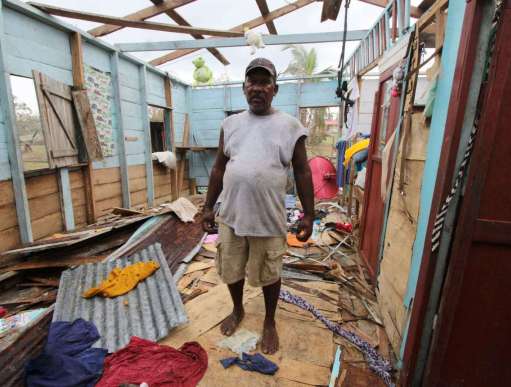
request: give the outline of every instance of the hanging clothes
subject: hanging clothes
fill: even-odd
[[[353,101],[353,105],[348,108],[346,123],[347,133],[345,138],[350,138],[354,134],[358,132],[359,111],[358,110],[359,105],[358,101],[360,97],[360,91],[358,85],[358,81],[357,77],[353,77],[348,86],[349,91],[350,89],[349,99]]]
[[[141,281],[150,276],[159,268],[159,264],[153,261],[147,262],[140,262],[121,268],[114,268],[109,274],[106,280],[102,281],[97,287],[93,287],[87,290],[83,294],[83,298],[90,298],[96,295],[113,298],[124,294],[135,288]]]
[[[316,308],[301,297],[291,294],[289,291],[281,290],[279,297],[283,301],[297,306],[304,310],[308,311],[334,333],[344,338],[356,346],[363,354],[370,368],[383,379],[387,386],[395,386],[392,382],[390,373],[392,368],[389,362],[380,356],[374,347],[354,333],[349,331],[334,323],[322,315]]]
[[[354,144],[346,150],[344,158],[344,166],[347,167],[352,157],[357,153],[363,150],[368,148],[370,139],[364,139]]]
[[[345,140],[339,140],[336,145],[337,151],[338,151],[337,164],[337,185],[338,187],[342,187],[345,185],[346,181],[345,175],[344,158],[347,146],[347,141]]]
[[[185,343],[179,350],[147,340],[136,337],[132,337],[128,345],[124,348],[108,356],[105,361],[104,372],[96,387],[117,387],[122,383],[135,384],[147,383],[151,387],[194,387],[202,378],[207,370],[208,358],[206,351],[196,342]]]
[[[27,387],[93,387],[102,374],[104,360],[108,350],[100,348],[90,348],[100,337],[94,324],[78,318],[73,322],[54,321],[50,326],[47,342],[41,354],[28,362],[26,368],[25,381]]]

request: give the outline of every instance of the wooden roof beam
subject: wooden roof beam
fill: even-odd
[[[232,37],[243,36],[243,33],[235,31],[230,31],[174,25],[169,24],[152,22],[131,20],[124,18],[102,15],[94,13],[84,12],[46,5],[38,3],[28,3],[31,5],[49,14],[71,18],[121,26],[124,27],[138,28],[142,29],[164,31],[190,34],[194,33],[214,36],[227,37]]]
[[[169,9],[163,12],[178,24],[184,26],[192,26],[178,13],[173,9]],[[208,48],[208,51],[217,59],[224,65],[229,65],[230,63],[227,58],[224,57],[220,51],[216,48]],[[154,5],[158,6],[165,2],[162,0],[150,0]],[[205,37],[199,34],[190,34],[195,39],[204,39]]]
[[[359,1],[370,4],[380,7],[386,7],[389,2],[389,0],[359,0]],[[423,11],[419,8],[411,5],[410,10],[410,15],[415,18],[420,18],[420,17],[423,13]]]
[[[215,47],[247,47],[247,43],[244,37],[236,38],[212,38],[201,40],[162,41],[158,42],[120,43],[114,45],[122,52],[161,51],[198,48],[196,49]],[[306,33],[298,34],[262,35],[263,42],[267,45],[303,44],[312,43],[341,42],[343,38],[344,31],[336,31],[334,32]],[[354,30],[346,32],[346,41],[359,41],[365,38],[368,34],[368,30]]]
[[[230,31],[243,32],[244,27],[251,29],[266,23],[266,22],[274,20],[278,18],[312,3],[319,0],[298,0],[294,2],[270,12],[268,15],[259,17],[246,22],[230,29]],[[154,59],[148,63],[152,65],[157,66],[176,59],[199,50],[197,49],[188,49],[186,50],[178,50]]]
[[[195,1],[196,0],[163,0],[160,4],[151,6],[140,10],[131,14],[124,16],[125,20],[126,19],[137,21],[145,20],[150,18],[161,14],[168,10],[171,10]],[[106,35],[114,32],[119,30],[123,28],[122,26],[114,25],[110,25],[106,24],[94,28],[88,31],[92,36],[98,37]]]
[[[269,14],[269,9],[266,0],[256,0],[256,2],[261,13],[263,17]],[[269,21],[265,23],[267,27],[270,34],[278,34],[275,25],[273,21]]]

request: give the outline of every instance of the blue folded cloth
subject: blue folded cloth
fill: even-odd
[[[73,322],[56,321],[51,324],[46,344],[41,354],[28,362],[26,366],[25,383],[27,387],[93,387],[103,372],[103,363],[108,350],[100,348],[92,348],[92,346],[100,337],[95,325],[82,319],[78,319]]]
[[[242,357],[232,357],[220,360],[221,363],[224,368],[227,368],[235,364],[244,370],[249,371],[253,371],[258,372],[263,374],[272,375],[277,372],[279,368],[276,364],[269,360],[259,353],[252,355],[246,353],[242,353]]]

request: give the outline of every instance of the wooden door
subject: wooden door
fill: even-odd
[[[511,174],[508,169],[511,164],[511,132],[508,127],[511,120],[511,55],[511,0],[507,0],[502,16],[503,22],[498,33],[478,132],[466,182],[464,196],[461,204],[439,311],[424,381],[426,386],[511,386],[511,368],[508,363],[511,340],[511,305],[509,301],[511,289]]]
[[[391,97],[392,77],[392,71],[388,72],[381,78],[379,90],[376,94],[375,101],[367,166],[367,172],[364,193],[364,202],[360,233],[359,251],[373,277],[376,275],[378,268],[378,257],[380,236],[382,229],[384,210],[384,203],[381,197],[382,152],[388,140],[392,135],[398,122],[400,97]]]

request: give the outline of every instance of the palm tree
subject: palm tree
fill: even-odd
[[[317,66],[317,54],[315,48],[308,50],[301,45],[297,45],[291,44],[284,47],[281,51],[291,50],[292,59],[283,73],[300,77],[309,77],[315,75],[323,75],[337,76],[331,66],[315,74]],[[326,129],[325,120],[327,108],[309,108],[300,110],[300,121],[311,131],[306,143],[310,146],[318,145],[322,143],[326,136]],[[318,79],[308,81],[319,81]]]
[[[315,48],[307,49],[300,45],[290,44],[292,45],[287,45],[281,50],[284,51],[290,49],[293,58],[284,72],[286,74],[305,77],[315,75],[326,75],[335,76],[336,74],[331,66],[319,72],[315,73],[317,65],[317,54]]]

